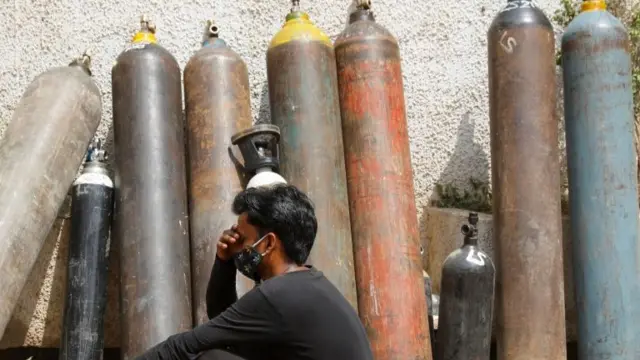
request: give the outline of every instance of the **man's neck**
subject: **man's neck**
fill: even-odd
[[[273,277],[286,274],[287,273],[299,271],[304,270],[308,270],[308,268],[296,264],[292,262],[293,263],[283,263],[279,265],[272,269],[269,269],[266,274],[263,274],[262,279],[267,280]]]

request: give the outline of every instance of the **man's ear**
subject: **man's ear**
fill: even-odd
[[[264,241],[266,244],[265,253],[270,253],[276,249],[277,245],[277,239],[276,235],[272,232],[271,232],[266,235]]]

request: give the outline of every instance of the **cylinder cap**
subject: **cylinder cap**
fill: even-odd
[[[297,40],[312,41],[318,41],[330,47],[333,46],[330,38],[311,21],[308,14],[299,10],[299,1],[294,1],[294,3],[290,13],[286,17],[286,21],[282,28],[272,39],[268,48],[272,48],[282,44]]]
[[[269,168],[274,171],[278,171],[279,165],[279,153],[278,144],[280,136],[280,131],[277,126],[269,124],[261,124],[234,134],[231,138],[232,144],[239,147],[243,157],[245,171],[252,173],[261,168]]]
[[[603,0],[584,0],[581,6],[581,12],[592,11],[603,11],[607,9],[606,2]]]
[[[155,34],[156,32],[156,27],[154,23],[150,20],[149,20],[147,16],[143,14],[140,18],[140,28],[138,32],[134,36],[132,42],[135,43],[156,43],[157,41]]]
[[[371,9],[371,0],[356,0],[356,8],[358,9],[367,10]]]

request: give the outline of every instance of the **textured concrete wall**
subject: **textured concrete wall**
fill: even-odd
[[[254,120],[268,121],[269,108],[267,103],[265,53],[270,37],[280,28],[290,3],[285,0],[213,0],[162,1],[84,0],[47,1],[37,0],[5,0],[0,3],[0,135],[1,138],[24,88],[39,73],[49,67],[66,64],[88,46],[92,49],[94,74],[104,94],[104,113],[98,136],[110,142],[111,104],[110,71],[114,61],[138,26],[138,16],[145,12],[157,23],[159,41],[175,55],[182,67],[198,46],[207,16],[214,16],[221,30],[221,35],[247,62],[251,84]],[[373,0],[378,20],[398,36],[401,47],[417,204],[421,217],[436,182],[449,181],[465,182],[470,176],[488,180],[489,169],[486,32],[493,17],[506,0],[411,1]],[[27,345],[57,347],[66,270],[65,221],[60,220],[52,230],[13,319],[0,347]],[[344,26],[351,0],[302,0],[302,6],[321,27],[334,39]],[[117,346],[115,286],[111,286],[107,331],[107,346]],[[559,4],[559,0],[539,0],[539,5],[550,15]],[[112,285],[117,282],[112,275]]]

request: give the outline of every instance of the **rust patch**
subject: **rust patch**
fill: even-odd
[[[381,360],[406,359],[431,360],[429,325],[419,249],[419,239],[401,70],[399,52],[396,44],[383,36],[359,36],[347,40],[339,39],[336,49],[349,198],[354,247],[360,316],[367,330],[375,358]]]
[[[617,34],[621,36],[615,38],[605,39],[591,40],[592,38],[591,34],[587,32],[583,32],[576,34],[576,38],[565,42],[562,45],[562,52],[582,52],[586,54],[594,54],[609,51],[613,49],[621,49],[627,52],[630,50],[630,44],[626,34]]]

